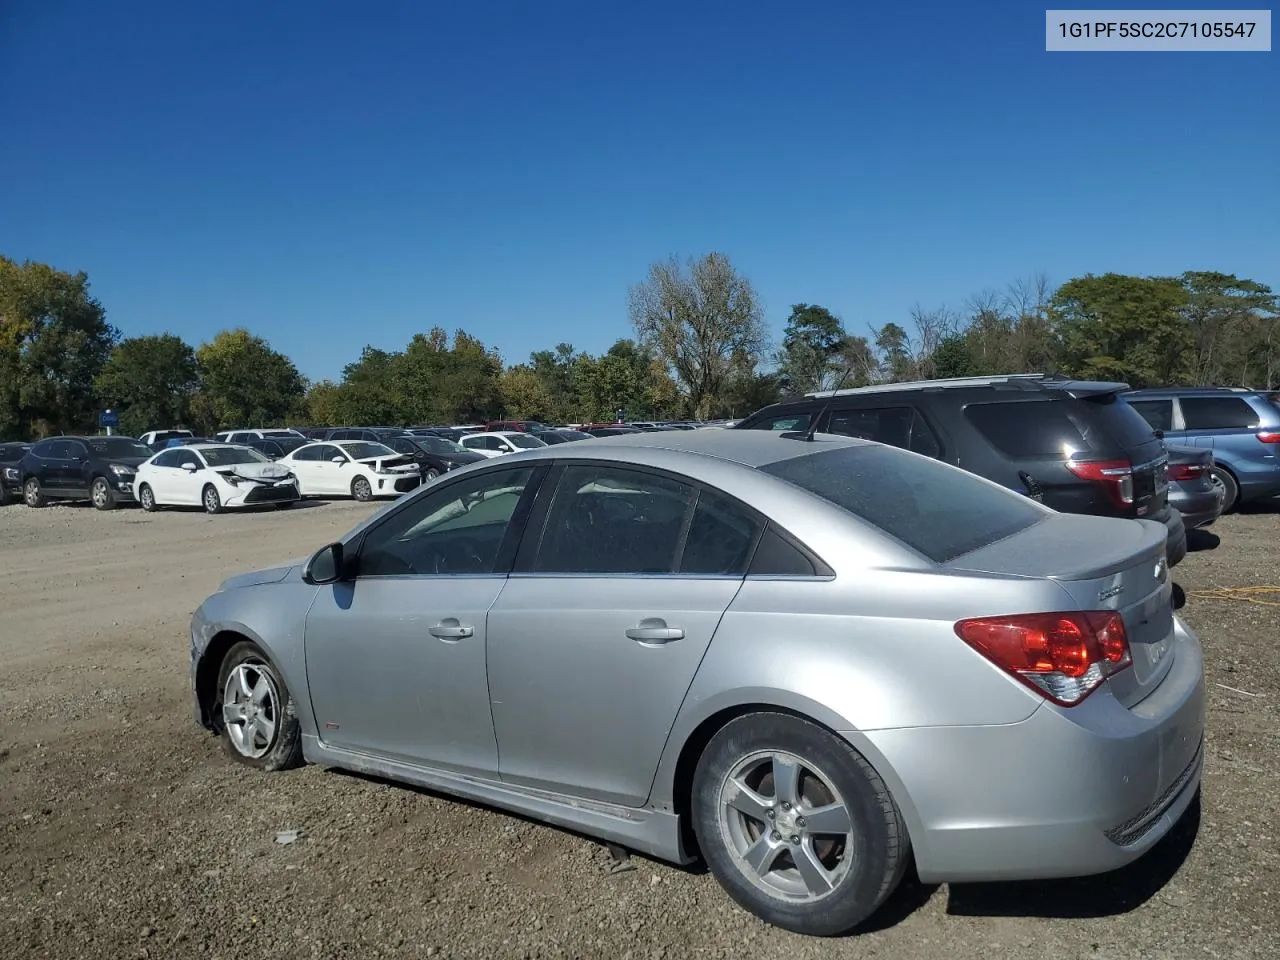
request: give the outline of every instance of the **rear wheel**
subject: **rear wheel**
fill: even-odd
[[[1236,504],[1239,497],[1239,484],[1230,472],[1220,467],[1214,466],[1212,470],[1211,478],[1214,485],[1223,491],[1223,500],[1222,513],[1228,513]]]
[[[139,487],[139,502],[142,509],[147,512],[154,512],[157,508],[157,504],[152,489],[149,485],[144,483]]]
[[[357,477],[353,479],[351,486],[351,492],[354,499],[358,501],[365,502],[373,499],[373,492],[369,480],[364,477]]]
[[[24,501],[28,507],[35,508],[39,508],[45,505],[45,500],[39,479],[35,477],[30,477],[24,482],[23,489],[23,495]]]
[[[870,917],[896,887],[908,862],[909,846],[903,819],[880,776],[848,743],[808,721],[785,714],[767,713],[746,715],[730,722],[712,738],[699,760],[693,782],[692,815],[699,846],[714,876],[736,902],[768,923],[803,934],[829,936],[847,932]]]
[[[90,491],[90,498],[94,507],[99,510],[107,510],[114,509],[117,503],[115,494],[106,478],[99,476],[92,481]]]
[[[213,515],[220,514],[223,510],[219,494],[216,488],[211,484],[205,486],[202,492],[202,504],[206,513]]]

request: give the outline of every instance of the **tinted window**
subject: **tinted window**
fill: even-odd
[[[740,575],[744,573],[763,524],[742,506],[722,496],[704,490],[699,495],[686,538],[678,569],[681,574],[703,574]]]
[[[326,461],[330,461],[335,458],[339,458],[343,460],[349,459],[344,454],[342,450],[337,446],[326,444],[319,447],[315,459]]]
[[[177,467],[179,464],[178,457],[184,452],[179,449],[175,448],[159,454],[152,460],[152,465],[159,467]]]
[[[781,431],[804,431],[808,429],[811,415],[807,412],[794,412],[787,414],[763,418],[750,424],[750,429]]]
[[[1128,401],[1129,405],[1150,425],[1153,430],[1169,431],[1173,429],[1173,403],[1172,399],[1154,400],[1135,400]]]
[[[443,456],[463,452],[465,448],[458,444],[442,438],[434,437],[424,437],[417,440],[417,445],[422,449],[430,453]]]
[[[970,404],[964,408],[964,416],[995,448],[1010,457],[1020,459],[1064,459],[1074,453],[1096,449],[1108,443],[1081,410],[1075,408],[1075,402],[1066,400]],[[1145,428],[1150,440],[1150,429]]]
[[[536,437],[522,433],[508,436],[504,438],[508,443],[517,448],[532,449],[547,446],[544,442]]]
[[[520,499],[534,472],[532,466],[516,469],[486,472],[443,487],[432,486],[431,492],[417,497],[368,532],[360,551],[359,576],[484,574],[493,572],[504,537]]]
[[[52,459],[69,459],[79,456],[84,456],[85,452],[82,445],[68,440],[57,440],[52,443],[48,451],[45,455]]]
[[[892,448],[864,446],[818,452],[766,465],[761,469],[825,499],[864,520],[938,563],[944,562],[1022,530],[1043,518],[1043,510],[1019,495],[956,468],[900,453]]]
[[[933,457],[941,456],[940,445],[929,426],[912,407],[846,409],[833,411],[825,428],[826,432],[848,435],[907,449]]]
[[[136,440],[122,437],[91,438],[88,442],[93,456],[101,458],[132,458],[136,457],[147,458],[154,452]]]
[[[294,455],[294,459],[300,461],[316,461],[321,459],[321,451],[325,448],[321,445],[316,445],[298,449]]]
[[[200,454],[208,465],[212,467],[222,467],[247,463],[261,463],[268,462],[268,458],[257,450],[246,447],[225,446],[223,447],[209,447],[201,450]]]
[[[31,448],[30,453],[37,457],[48,458],[52,458],[53,441],[49,440],[36,442]]]
[[[1180,403],[1187,430],[1240,428],[1259,425],[1260,419],[1258,415],[1242,397],[1182,397]]]
[[[820,575],[820,572],[807,554],[782,535],[771,523],[763,535],[752,559],[749,574],[753,576],[797,576],[808,577]]]
[[[537,572],[597,574],[665,574],[673,571],[686,516],[693,501],[693,489],[683,483],[640,472],[609,467],[575,466],[565,470],[557,489],[534,563]]]

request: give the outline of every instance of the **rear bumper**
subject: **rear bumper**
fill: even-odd
[[[926,882],[1014,880],[1083,876],[1114,870],[1137,859],[1166,835],[1194,799],[1201,780],[1204,720],[1203,654],[1198,639],[1176,620],[1172,665],[1161,685],[1135,707],[1126,708],[1103,689],[1072,709],[1044,705],[1024,722],[1001,726],[901,729],[863,734],[881,755],[909,819],[920,878]]]
[[[1170,503],[1181,516],[1184,529],[1189,530],[1208,525],[1215,521],[1221,513],[1224,496],[1221,488],[1214,487],[1208,490],[1189,493],[1180,493],[1175,497],[1171,497]]]

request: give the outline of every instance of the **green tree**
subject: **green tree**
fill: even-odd
[[[824,307],[802,303],[793,305],[785,328],[779,361],[777,379],[782,389],[789,393],[801,394],[811,391],[831,388],[829,380],[841,372],[840,354],[847,337],[842,321]]]
[[[916,378],[916,370],[912,354],[910,337],[903,327],[890,321],[875,333],[875,346],[881,355],[881,375],[883,379],[893,382],[908,381]]]
[[[551,420],[554,406],[551,394],[546,385],[530,365],[517,365],[507,369],[500,375],[499,385],[503,414],[508,419],[526,420]]]
[[[295,411],[306,391],[306,384],[291,360],[271,348],[267,341],[242,328],[221,331],[197,350],[196,355],[201,375],[202,388],[193,403],[193,413],[201,419],[206,428],[254,427],[282,423]]]
[[[1280,319],[1280,301],[1270,287],[1254,281],[1216,272],[1187,272],[1180,279],[1187,293],[1187,301],[1181,313],[1194,335],[1196,351],[1195,383],[1252,386],[1269,388],[1280,382],[1280,338],[1275,335]]]
[[[188,425],[191,412],[191,400],[199,386],[199,373],[194,350],[179,337],[169,333],[124,339],[117,345],[95,382],[101,407],[119,410],[121,432],[135,437],[148,430]]]
[[[333,412],[347,424],[390,425],[405,425],[409,417],[400,374],[404,356],[366,345],[358,359],[344,367],[342,385],[334,398],[335,404]]]
[[[340,426],[343,419],[341,408],[343,388],[329,379],[310,384],[304,398],[305,415],[301,418],[311,425],[322,426]]]
[[[687,395],[694,414],[702,417],[722,399],[731,374],[734,356],[741,353],[757,363],[763,354],[766,339],[762,307],[751,283],[737,272],[725,254],[711,253],[683,264],[674,258],[651,265],[647,279],[630,290],[629,311],[639,342],[661,359]]]
[[[107,322],[103,306],[91,296],[86,273],[69,274],[44,264],[27,261],[21,264],[0,256],[0,435],[26,436],[96,427],[96,400],[93,389],[94,378],[101,372],[119,335]]]
[[[1050,314],[1058,329],[1060,361],[1066,372],[1083,377],[1124,381],[1137,387],[1188,382],[1195,374],[1195,337],[1182,315],[1188,301],[1187,290],[1178,279],[1107,274],[1099,276],[1089,275],[1068,281],[1051,297]]]
[[[970,353],[969,342],[963,334],[952,334],[942,340],[932,355],[933,376],[940,378],[976,376],[976,366]]]
[[[553,350],[536,351],[531,354],[528,365],[541,382],[550,399],[549,419],[561,422],[580,418],[578,390],[575,374],[578,356],[571,344],[562,342]]]

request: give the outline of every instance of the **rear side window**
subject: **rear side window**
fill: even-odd
[[[1128,401],[1130,405],[1154,430],[1171,431],[1173,427],[1173,402],[1170,398],[1160,400],[1134,400]]]
[[[1188,430],[1222,429],[1252,427],[1259,424],[1260,417],[1244,399],[1239,397],[1185,397],[1180,399],[1184,420]]]
[[[811,415],[807,412],[794,412],[787,414],[764,418],[750,424],[749,429],[779,431],[804,431],[808,429]]]
[[[684,542],[684,548],[677,572],[684,574],[723,575],[741,575],[745,572],[762,525],[755,516],[736,503],[709,491],[701,491]]]
[[[1042,520],[1044,511],[1020,495],[994,485],[964,471],[922,458],[908,456],[890,447],[859,446],[804,455],[762,466],[762,471],[781,478],[844,509],[895,538],[935,562],[942,563],[1009,536]]]
[[[820,569],[809,555],[781,534],[771,523],[763,534],[752,560],[748,575],[770,577],[810,577],[830,575],[830,570],[824,567]]]
[[[912,407],[906,406],[834,410],[829,418],[826,432],[851,436],[891,445],[936,458],[940,456],[941,450],[936,437],[926,422]]]

